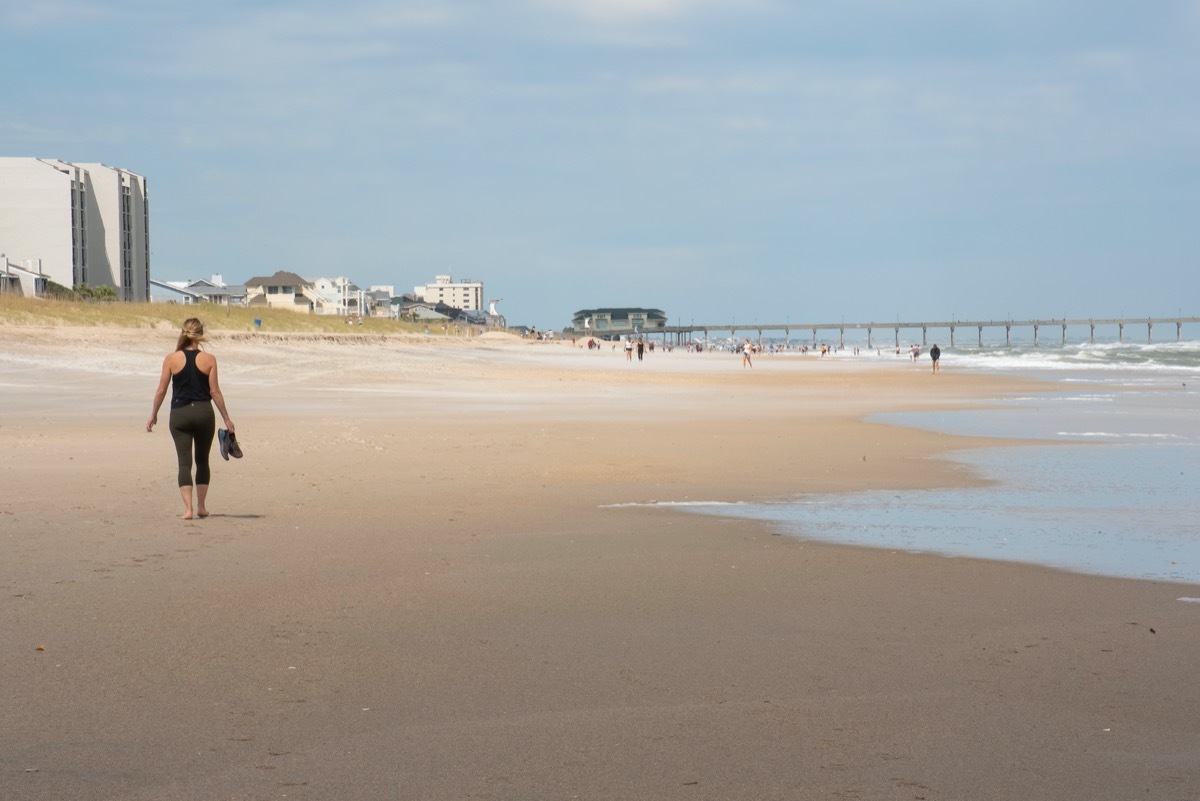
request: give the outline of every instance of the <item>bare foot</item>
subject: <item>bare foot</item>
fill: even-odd
[[[202,510],[197,513],[197,517],[202,519],[207,517],[211,514],[206,510]]]
[[[188,511],[181,515],[181,519],[185,520],[189,520],[194,518],[192,512]]]

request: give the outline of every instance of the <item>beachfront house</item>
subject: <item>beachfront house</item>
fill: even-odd
[[[361,289],[348,278],[340,276],[333,278],[320,277],[312,280],[310,298],[313,302],[313,313],[324,315],[336,315],[346,317],[389,317],[392,292],[392,287],[373,287],[368,290]]]
[[[667,316],[662,310],[650,308],[626,307],[605,307],[607,308],[584,309],[575,312],[572,320],[571,329],[579,336],[604,336],[628,334],[639,334],[662,330],[667,325]]]
[[[312,289],[314,296],[314,313],[322,315],[335,315],[347,317],[369,316],[370,312],[367,306],[365,292],[346,277],[341,276],[332,278],[320,277],[312,280]]]
[[[184,281],[162,281],[151,278],[150,302],[159,302],[185,304],[211,303],[222,305],[244,305],[246,301],[246,288],[240,285],[225,285],[222,276],[218,274],[209,279],[203,279]]]
[[[395,288],[388,286],[373,286],[365,292],[363,298],[365,314],[378,317],[391,317],[391,306]]]
[[[5,254],[0,253],[0,294],[7,294],[25,297],[45,297],[48,277],[42,273],[40,260],[35,259],[23,265],[18,265],[10,262]]]
[[[427,302],[410,294],[405,294],[391,300],[391,308],[393,316],[414,321],[425,321],[446,322],[454,319],[461,314],[461,310],[441,302]]]
[[[325,300],[315,292],[312,282],[294,273],[280,270],[270,277],[253,277],[245,283],[247,303],[250,307],[263,306],[301,312],[310,313],[314,311],[316,303]]]

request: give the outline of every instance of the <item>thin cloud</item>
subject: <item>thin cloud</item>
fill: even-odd
[[[257,80],[274,75],[289,76],[298,71],[367,63],[397,54],[411,41],[431,30],[453,27],[459,17],[452,8],[403,7],[397,8],[372,5],[353,7],[294,8],[283,12],[264,10],[235,11],[209,24],[196,20],[161,45],[163,62],[180,74],[186,75]]]
[[[557,40],[584,42],[606,46],[644,49],[655,48],[671,49],[695,44],[705,24],[720,18],[748,19],[780,7],[776,0],[524,0],[531,12],[527,23],[540,29],[544,35]],[[551,16],[539,27],[539,19],[545,11]],[[566,21],[566,25],[554,24],[555,20]]]
[[[110,12],[90,2],[72,2],[68,0],[39,0],[35,2],[28,0],[0,0],[0,29],[21,30],[33,30],[70,22],[75,23],[110,16]]]
[[[54,128],[29,125],[16,120],[0,120],[0,141],[7,142],[9,151],[5,155],[16,155],[42,157],[50,153],[51,146],[59,146],[73,141],[72,137]]]
[[[609,24],[626,24],[639,21],[679,18],[706,5],[712,5],[701,0],[541,0],[541,5],[554,10],[578,16],[588,20]]]

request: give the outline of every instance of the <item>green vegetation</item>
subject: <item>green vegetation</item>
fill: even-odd
[[[49,327],[65,326],[178,329],[186,318],[195,316],[203,321],[209,333],[260,331],[283,333],[363,333],[377,334],[425,332],[424,324],[365,317],[362,325],[348,325],[343,317],[305,314],[284,310],[203,304],[194,305],[105,302],[59,299],[33,299],[0,294],[0,325],[42,326]],[[442,325],[429,325],[430,334],[443,334]],[[256,330],[255,320],[262,321]]]
[[[75,299],[75,294],[73,290],[53,281],[47,280],[46,291],[47,296],[53,299],[64,300],[70,300]]]
[[[73,299],[78,299],[87,301],[110,302],[114,302],[118,300],[118,296],[113,288],[109,286],[101,286],[95,287],[84,284],[75,286]]]

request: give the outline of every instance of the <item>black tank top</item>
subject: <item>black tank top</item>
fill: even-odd
[[[185,365],[180,371],[172,376],[172,386],[173,390],[171,408],[181,407],[193,402],[210,402],[209,377],[197,368],[196,361],[199,350],[183,350],[185,357]]]

